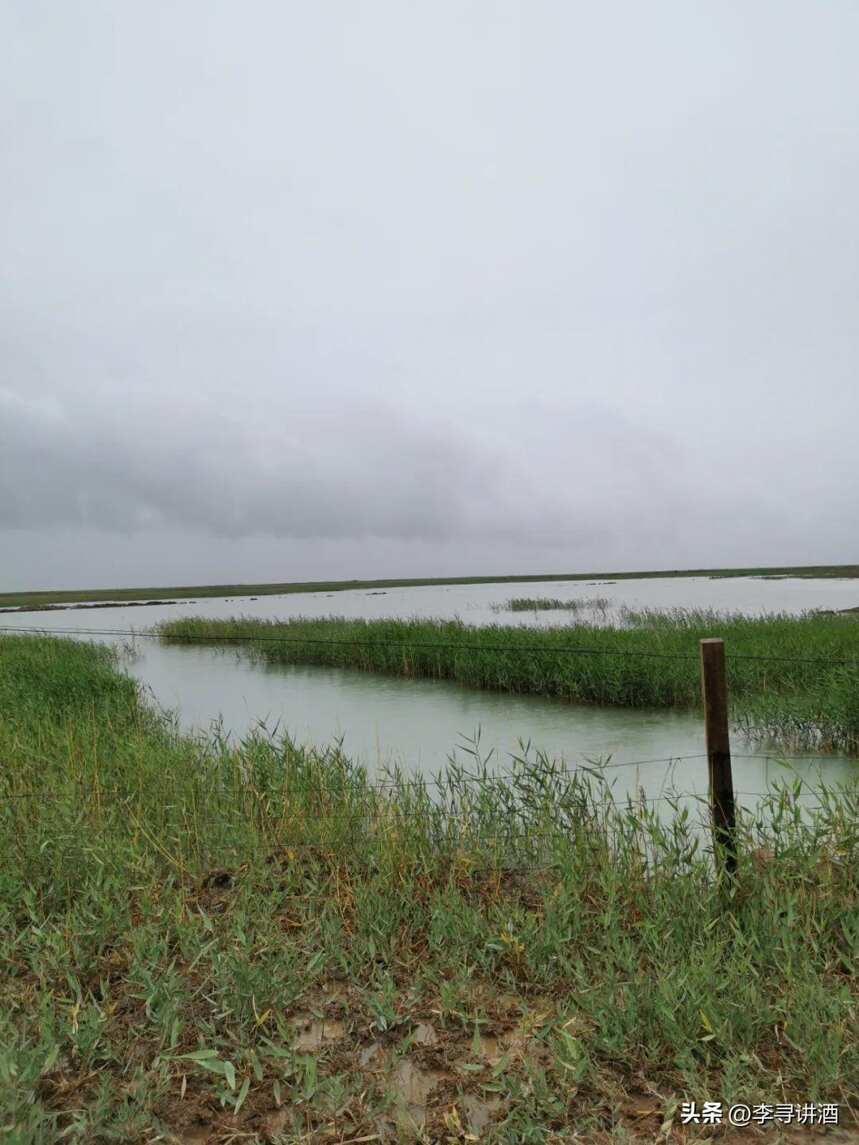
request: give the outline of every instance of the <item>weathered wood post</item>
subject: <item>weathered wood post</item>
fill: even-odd
[[[724,641],[718,637],[700,640],[702,693],[705,717],[705,727],[709,777],[709,795],[713,828],[715,861],[729,875],[733,875],[737,867],[735,802],[732,775],[729,734],[726,669]]]

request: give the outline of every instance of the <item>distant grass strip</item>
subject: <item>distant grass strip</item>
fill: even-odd
[[[315,1145],[336,1141],[481,1141],[493,1145],[580,1140],[689,1140],[675,1113],[681,1099],[759,1102],[850,1101],[859,1084],[859,797],[855,789],[821,793],[822,810],[804,819],[792,791],[784,790],[740,826],[740,871],[733,891],[715,882],[702,836],[688,810],[662,821],[642,807],[606,808],[599,780],[563,772],[544,757],[524,757],[505,781],[493,780],[479,760],[447,770],[437,790],[396,774],[381,788],[337,750],[315,752],[257,733],[236,746],[215,737],[188,737],[141,706],[135,686],[115,669],[106,649],[44,638],[0,637],[0,1133],[12,1145],[199,1140]]]
[[[559,610],[575,612],[584,611],[605,612],[611,603],[608,597],[596,597],[572,599],[517,597],[493,607],[495,611],[525,612]]]
[[[746,577],[859,578],[859,565],[810,566],[631,571],[590,573],[551,573],[526,575],[510,574],[479,576],[372,579],[245,584],[191,585],[164,587],[132,587],[35,590],[0,593],[0,607],[35,609],[49,605],[106,601],[155,603],[178,597],[193,598],[277,595],[297,593],[332,592],[365,589],[482,584],[561,582],[666,578],[706,576],[716,578]]]
[[[696,708],[700,703],[698,640],[716,634],[727,640],[731,706],[735,721],[750,738],[766,738],[786,749],[809,748],[859,753],[859,627],[855,616],[829,615],[747,617],[695,611],[635,612],[624,610],[625,628],[607,628],[578,623],[549,629],[496,625],[472,627],[457,621],[318,619],[293,619],[288,621],[177,619],[158,628],[165,640],[192,642],[246,642],[248,653],[271,663],[323,664],[405,676],[453,680],[469,686],[516,693],[558,697],[572,701],[637,707]],[[585,656],[567,652],[571,646],[589,650]]]

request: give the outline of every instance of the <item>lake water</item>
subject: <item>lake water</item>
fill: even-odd
[[[524,742],[571,767],[598,760],[612,764],[605,773],[617,797],[633,795],[661,801],[670,790],[703,796],[708,783],[701,718],[681,713],[578,705],[544,698],[487,693],[445,682],[402,679],[321,667],[269,666],[254,662],[237,650],[168,646],[141,637],[126,665],[156,705],[175,712],[183,728],[203,731],[215,725],[238,737],[262,722],[269,730],[285,731],[302,743],[325,745],[342,739],[344,751],[376,772],[397,766],[408,772],[438,773],[453,751],[461,762],[469,762],[468,742],[479,738],[479,752],[498,771],[506,770]],[[571,613],[510,613],[496,610],[513,596],[609,599],[597,616],[611,620],[623,605],[635,608],[701,607],[755,614],[848,608],[859,604],[859,580],[673,578],[615,582],[469,585],[240,598],[203,599],[167,605],[6,614],[0,624],[17,627],[36,625],[47,630],[106,629],[140,632],[164,619],[181,616],[286,618],[291,616],[408,617],[458,618],[469,624],[552,625],[569,621]],[[798,774],[809,784],[808,801],[822,776],[830,783],[848,780],[858,771],[856,761],[832,756],[780,761],[776,753],[735,741],[734,778],[740,801],[750,806],[774,781]],[[85,638],[115,640],[112,636]]]

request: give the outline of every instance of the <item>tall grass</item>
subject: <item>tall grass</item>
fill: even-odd
[[[557,697],[578,702],[644,707],[695,709],[700,703],[698,640],[716,634],[726,639],[731,706],[736,725],[751,739],[766,738],[784,749],[859,750],[859,626],[855,617],[823,615],[749,617],[698,611],[638,612],[623,610],[623,626],[608,628],[579,623],[549,629],[495,625],[472,627],[457,621],[410,620],[296,619],[286,621],[181,619],[164,624],[159,630],[166,641],[243,643],[249,654],[273,663],[316,663],[408,676],[454,680],[473,687]]]
[[[848,1100],[859,1079],[856,966],[859,955],[859,799],[855,790],[822,794],[822,810],[807,818],[789,789],[740,823],[740,872],[733,888],[716,883],[693,816],[683,809],[667,824],[638,806],[606,807],[603,789],[540,758],[522,757],[507,781],[493,780],[476,757],[467,768],[453,764],[435,785],[396,774],[377,785],[338,751],[312,752],[258,732],[236,746],[216,737],[189,738],[145,709],[103,649],[40,638],[0,638],[0,1127],[12,1145],[189,1139],[269,1141],[464,1139],[483,1109],[482,1141],[558,1141],[627,1124],[654,1138],[683,1098],[735,1101]],[[422,1097],[403,1090],[404,1069],[423,1082]]]

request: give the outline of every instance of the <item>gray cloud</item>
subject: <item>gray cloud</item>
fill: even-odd
[[[189,3],[118,7],[100,0],[51,6],[20,0],[0,12],[0,34],[11,47],[0,91],[0,584],[317,576],[691,564],[855,560],[859,481],[847,430],[858,418],[859,154],[854,128],[859,84],[850,52],[859,24],[853,4],[725,3],[707,12],[677,1],[658,6],[480,3],[420,6]]]
[[[0,525],[15,529],[62,526],[128,534],[140,530],[190,528],[233,540],[265,535],[303,540],[381,538],[406,541],[539,543],[561,556],[565,549],[612,547],[613,533],[621,528],[637,538],[671,542],[676,517],[687,520],[698,506],[711,519],[727,510],[719,489],[706,489],[685,451],[663,433],[642,430],[621,414],[592,403],[573,407],[524,402],[520,425],[540,425],[539,440],[489,422],[482,432],[423,413],[423,421],[407,416],[394,404],[343,397],[290,414],[289,402],[272,402],[260,410],[243,408],[176,410],[162,400],[158,405],[121,402],[107,409],[42,398],[27,399],[0,390],[0,471],[7,494],[0,506]],[[761,496],[752,494],[745,511],[767,512]]]

